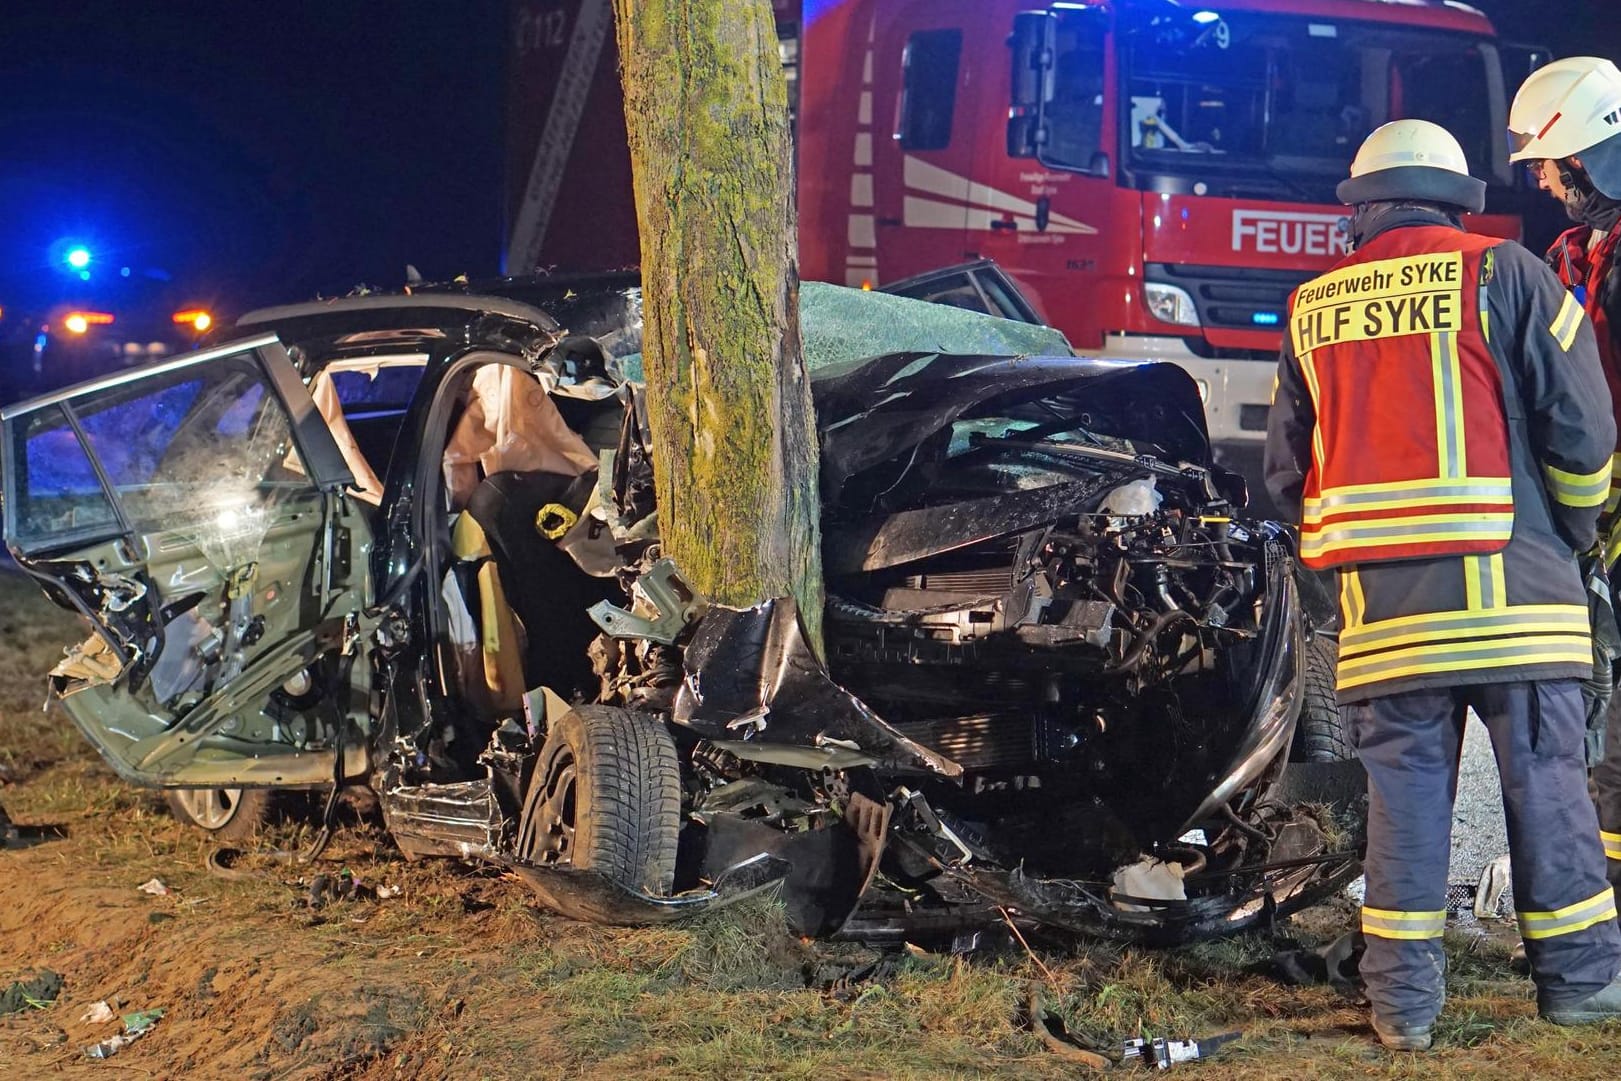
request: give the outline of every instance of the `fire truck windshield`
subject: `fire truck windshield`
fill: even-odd
[[[1441,123],[1460,139],[1475,175],[1504,186],[1512,182],[1501,134],[1505,125],[1504,90],[1497,50],[1490,42],[1464,34],[1376,23],[1238,13],[1206,24],[1150,22],[1119,27],[1119,153],[1137,180],[1206,182],[1212,192],[1320,200],[1345,173],[1364,136],[1388,120],[1415,117]],[[1055,166],[1094,172],[1097,155],[1114,149],[1099,145],[1104,96],[1102,36],[1094,23],[1060,20],[1045,159]]]

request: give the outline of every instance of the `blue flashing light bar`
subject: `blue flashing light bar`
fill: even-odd
[[[1277,312],[1256,312],[1252,314],[1252,324],[1260,326],[1278,326],[1281,322],[1281,315]]]

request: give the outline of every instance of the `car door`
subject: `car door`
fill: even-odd
[[[52,683],[67,712],[121,775],[137,783],[180,786],[299,785],[330,781],[340,753],[350,776],[366,768],[369,663],[357,654],[367,624],[369,527],[347,488],[354,479],[277,337],[263,335],[103,379],[0,412],[5,443],[4,514],[7,544],[17,560],[58,603],[78,609],[95,630],[53,673]]]

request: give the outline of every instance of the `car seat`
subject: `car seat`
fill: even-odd
[[[586,613],[597,601],[622,596],[616,581],[587,575],[542,529],[558,522],[571,522],[583,512],[596,482],[596,471],[577,476],[535,470],[499,472],[485,479],[474,492],[462,519],[473,519],[486,539],[498,580],[495,584],[523,628],[522,675],[528,690],[544,684],[565,699],[594,696],[596,681],[586,650],[600,631]],[[479,581],[482,609],[485,581],[483,569]],[[501,672],[503,683],[511,682],[508,673]]]

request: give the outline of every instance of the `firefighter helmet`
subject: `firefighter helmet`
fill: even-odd
[[[1478,213],[1483,209],[1486,183],[1470,176],[1466,158],[1458,141],[1442,126],[1415,118],[1389,122],[1369,134],[1351,164],[1350,177],[1338,185],[1336,192],[1343,204],[1354,205],[1373,202],[1410,200],[1445,204]]]
[[[1557,60],[1531,74],[1514,98],[1509,117],[1510,160],[1514,162],[1545,159],[1562,159],[1578,155],[1621,132],[1621,71],[1613,61],[1596,57],[1573,57]]]

